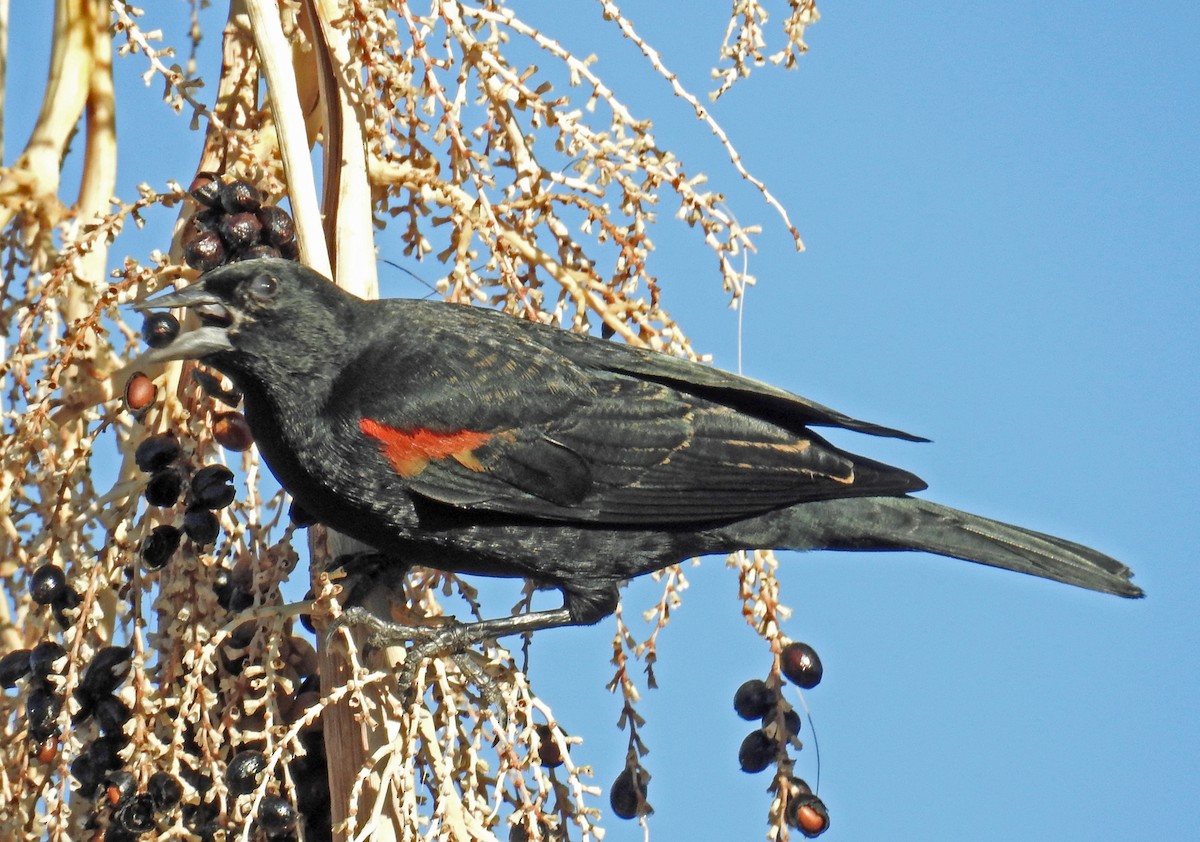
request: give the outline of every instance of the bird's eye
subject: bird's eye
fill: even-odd
[[[251,279],[249,283],[248,292],[251,297],[259,301],[268,301],[275,297],[278,291],[278,285],[277,281],[273,276],[266,274],[258,274]]]

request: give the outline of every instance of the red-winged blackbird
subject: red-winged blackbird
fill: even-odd
[[[190,307],[202,324],[138,362],[198,358],[228,375],[245,394],[245,414],[263,458],[286,490],[316,519],[402,562],[467,573],[526,578],[563,591],[564,608],[474,624],[470,640],[544,627],[595,622],[615,610],[620,582],[689,557],[752,548],[925,551],[992,565],[1127,597],[1141,596],[1126,565],[1087,547],[908,496],[926,484],[910,473],[838,449],[809,429],[821,425],[923,442],[922,438],[855,419],[763,383],[690,362],[481,309],[435,301],[357,299],[301,264],[265,258],[221,266],[186,288],[142,303],[139,308]]]

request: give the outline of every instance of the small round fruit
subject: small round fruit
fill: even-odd
[[[815,650],[806,643],[794,642],[787,645],[782,651],[780,657],[782,673],[792,682],[801,688],[810,689],[816,686],[822,680],[823,670],[821,662]]]
[[[555,768],[562,765],[564,761],[563,753],[553,735],[553,731],[548,724],[540,724],[534,727],[538,740],[538,753],[540,764],[547,768]]]
[[[245,212],[234,214],[226,217],[222,220],[219,231],[221,237],[225,244],[231,252],[241,252],[257,244],[263,227],[254,213]]]
[[[203,467],[192,477],[191,488],[193,503],[210,510],[216,510],[226,507],[236,499],[236,489],[233,484],[234,474],[228,467],[218,464]]]
[[[738,755],[739,763],[742,771],[749,773],[757,773],[762,771],[772,764],[776,758],[777,744],[763,731],[759,729],[748,734],[741,744]]]
[[[0,688],[14,688],[19,681],[30,673],[30,659],[31,649],[17,649],[0,657]]]
[[[203,273],[216,268],[226,262],[228,255],[225,245],[220,235],[215,231],[200,231],[183,245],[183,256],[187,265]]]
[[[67,580],[65,572],[55,564],[45,564],[40,567],[30,576],[29,589],[31,598],[40,605],[49,605],[59,602],[65,595],[67,588]]]
[[[264,243],[277,247],[294,240],[295,232],[293,219],[286,211],[277,206],[266,206],[259,209],[257,215],[262,227],[262,239]]]
[[[149,376],[141,372],[134,372],[127,381],[124,392],[124,401],[127,409],[135,414],[145,411],[155,400],[157,388]]]
[[[615,815],[623,819],[633,819],[640,815],[646,815],[653,811],[646,801],[649,775],[640,767],[633,769],[627,766],[617,777],[610,790],[610,805]]]
[[[140,548],[140,555],[142,563],[147,569],[156,570],[163,568],[178,548],[182,534],[179,529],[171,525],[163,525],[156,526],[143,541]]]
[[[776,710],[772,709],[768,714],[763,717],[762,724],[764,729],[777,723],[781,723],[784,731],[787,737],[793,737],[800,733],[802,725],[802,721],[799,713],[795,710],[790,708],[782,713],[782,717],[778,717]]]
[[[90,797],[95,790],[100,785],[104,770],[101,770],[89,751],[77,756],[70,764],[70,774],[75,778],[79,792],[86,797]]]
[[[127,646],[109,646],[100,649],[95,653],[79,684],[79,693],[90,699],[99,699],[112,693],[123,682],[130,672],[133,649]]]
[[[62,708],[62,698],[54,691],[45,687],[40,687],[31,691],[26,698],[26,716],[29,734],[31,738],[39,742],[59,734],[59,728],[57,724],[57,718]]]
[[[774,707],[779,695],[763,681],[759,679],[752,679],[742,684],[735,693],[734,702],[734,707],[739,717],[748,720],[760,719]]]
[[[131,711],[124,701],[115,695],[109,694],[96,699],[92,704],[92,713],[102,732],[106,733],[121,733],[125,723],[130,719]]]
[[[178,440],[172,434],[162,434],[149,437],[142,441],[135,450],[134,459],[139,469],[147,473],[153,473],[167,467],[178,459],[182,452]]]
[[[267,796],[262,799],[258,813],[258,821],[269,839],[294,830],[299,818],[297,811],[291,802],[284,798],[277,796]]]
[[[199,546],[209,546],[215,542],[219,534],[219,523],[215,514],[206,508],[200,507],[190,507],[185,513],[183,523],[183,529],[193,543]]]
[[[148,793],[140,793],[132,796],[122,802],[113,813],[114,819],[118,825],[133,834],[143,834],[155,829],[157,825],[153,800]]]
[[[147,791],[152,799],[156,811],[162,813],[170,810],[180,803],[183,795],[182,785],[176,777],[166,772],[159,771],[154,773],[150,778],[147,784]]]
[[[788,803],[787,817],[788,823],[799,830],[807,838],[814,838],[822,834],[828,829],[830,821],[828,812],[824,804],[818,796],[809,793],[796,796]]]
[[[228,411],[217,414],[213,420],[212,429],[215,440],[225,449],[241,452],[249,450],[253,443],[253,437],[248,423],[243,415],[238,412]]]
[[[238,253],[237,260],[251,260],[267,258],[280,258],[281,254],[278,248],[264,243],[259,243],[248,247]]]
[[[35,679],[44,683],[49,675],[60,674],[66,663],[67,652],[63,646],[55,641],[43,641],[29,650],[28,664],[30,672]]]
[[[143,322],[141,333],[144,342],[151,348],[162,348],[171,344],[180,333],[180,322],[171,314],[167,312],[159,312],[147,315]]]
[[[115,806],[133,795],[137,789],[136,779],[132,773],[124,770],[116,770],[104,775],[105,796],[111,805]]]
[[[182,490],[183,480],[181,473],[177,470],[172,468],[166,468],[152,474],[146,486],[144,494],[145,498],[149,504],[158,507],[170,507],[175,505],[178,500]]]
[[[218,174],[206,171],[202,171],[197,173],[188,191],[195,200],[204,207],[211,208],[218,206],[220,202],[220,191],[222,184]]]
[[[39,762],[46,763],[50,763],[57,759],[61,744],[61,739],[57,736],[52,736],[44,739],[37,744],[35,748],[35,755]]]
[[[261,207],[262,196],[260,191],[250,183],[243,180],[236,180],[223,185],[220,190],[220,204],[228,214],[235,215],[244,212],[255,212]]]
[[[247,750],[238,753],[230,761],[226,771],[226,783],[230,791],[235,795],[244,795],[252,792],[259,786],[263,774],[267,767],[267,759],[261,751]]]

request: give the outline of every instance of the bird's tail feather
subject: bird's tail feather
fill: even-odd
[[[1130,581],[1133,572],[1121,562],[1083,545],[1045,534],[963,512],[932,502],[910,497],[869,497],[807,503],[792,510],[805,520],[802,530],[810,548],[845,550],[918,550],[1012,570],[1124,597],[1142,597],[1144,592]]]

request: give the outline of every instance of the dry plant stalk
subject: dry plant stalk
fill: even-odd
[[[221,39],[221,67],[181,66],[150,15],[123,0],[55,0],[50,65],[40,116],[24,152],[0,172],[0,249],[3,253],[0,487],[0,655],[58,643],[66,654],[37,685],[53,706],[33,724],[31,676],[0,697],[0,838],[81,840],[129,817],[113,804],[125,784],[144,794],[168,777],[181,787],[182,804],[154,816],[161,838],[260,839],[255,817],[263,802],[281,797],[302,807],[301,839],[599,839],[597,788],[566,750],[571,743],[508,649],[494,644],[473,655],[473,665],[435,659],[418,670],[413,702],[398,692],[391,668],[404,652],[364,654],[351,642],[319,657],[279,592],[306,550],[255,454],[223,450],[213,434],[213,416],[227,409],[200,387],[193,364],[150,370],[159,398],[145,413],[128,412],[115,377],[139,349],[124,304],[196,273],[181,262],[180,236],[197,207],[175,181],[117,198],[115,125],[121,109],[146,106],[117,101],[111,61],[142,62],[145,82],[162,93],[167,131],[205,133],[195,168],[251,181],[276,201],[286,198],[298,225],[302,259],[361,295],[375,295],[375,240],[397,242],[412,260],[434,259],[443,296],[696,359],[697,354],[665,308],[650,264],[657,213],[669,208],[710,247],[725,292],[735,304],[750,282],[741,260],[757,228],[740,225],[700,174],[655,142],[649,121],[632,114],[593,66],[520,17],[518,5],[486,0],[232,0],[222,27],[195,1],[186,41],[193,52],[202,35]],[[220,511],[220,537],[209,546],[186,538],[167,566],[149,571],[139,558],[154,528],[181,522],[182,506],[148,507],[133,451],[150,436],[167,432],[178,437],[182,474],[223,462],[237,473],[238,500]],[[731,12],[714,99],[766,60],[791,67],[818,12],[810,0],[788,0],[782,51],[764,56],[764,3],[738,1]],[[645,613],[654,630],[640,642],[620,619],[613,652],[633,765],[644,753],[632,663],[641,659],[652,687],[655,643],[687,585],[681,569],[662,572],[663,597]],[[795,236],[787,216],[762,183],[746,172],[730,140],[610,0],[598,0],[601,10],[718,138],[735,173],[751,181]],[[745,616],[779,654],[781,606],[768,555],[740,561]],[[413,616],[437,618],[451,598],[476,611],[470,584],[450,574],[417,570],[396,600]],[[172,219],[176,237],[142,260],[121,254],[118,239],[127,225]],[[30,598],[31,575],[48,563],[62,568],[74,598],[44,607]],[[267,770],[244,795],[231,792],[226,770],[237,752],[261,751]],[[320,623],[338,613],[339,584],[318,566],[306,611]],[[106,692],[96,695],[88,666],[113,647],[129,647]],[[61,178],[71,156],[82,156],[82,177],[74,194]],[[770,838],[788,838],[779,797],[770,811]],[[95,704],[101,695],[125,717],[101,725]],[[480,697],[478,675],[497,678],[502,699]],[[546,739],[564,756],[557,769],[538,763]],[[319,558],[336,537],[316,534],[309,552]],[[515,45],[547,66],[515,65]],[[319,179],[309,161],[315,143],[325,162]],[[329,768],[340,785],[328,797]]]

